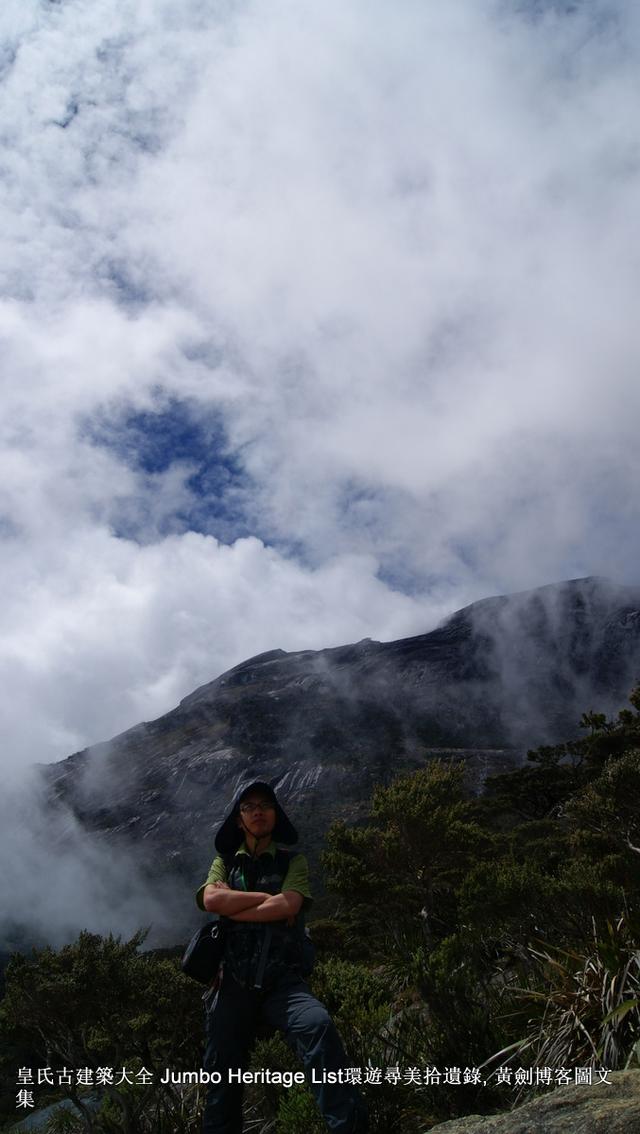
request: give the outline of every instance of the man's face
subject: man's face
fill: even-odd
[[[240,803],[240,814],[237,820],[238,825],[242,830],[247,830],[257,839],[261,839],[271,834],[275,826],[276,820],[275,808],[272,801],[266,796],[258,792],[252,792]]]

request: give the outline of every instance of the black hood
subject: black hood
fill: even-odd
[[[237,850],[244,838],[244,832],[236,825],[236,820],[239,814],[239,806],[241,802],[250,792],[259,790],[269,797],[274,804],[276,813],[276,822],[271,837],[274,842],[289,845],[297,843],[298,835],[296,830],[286,815],[276,797],[273,787],[264,781],[254,781],[241,788],[235,799],[231,809],[216,834],[215,843],[216,850],[221,854],[225,854]]]

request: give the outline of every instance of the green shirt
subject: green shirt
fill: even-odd
[[[304,898],[303,909],[308,909],[312,902],[309,880],[308,865],[306,857],[302,854],[295,854],[291,859],[287,873],[283,881],[281,892],[292,890],[301,894]],[[196,894],[196,902],[200,909],[204,910],[203,895],[205,887],[218,881],[227,882],[227,871],[222,857],[217,855],[210,868],[206,881],[201,885]],[[276,843],[272,841],[262,853],[267,853],[275,857],[276,851]],[[235,853],[251,855],[244,841]]]

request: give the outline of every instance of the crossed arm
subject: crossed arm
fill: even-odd
[[[272,895],[261,892],[231,890],[225,882],[216,882],[205,887],[203,894],[203,903],[206,911],[218,913],[237,921],[266,922],[280,920],[292,921],[301,908],[303,901],[302,895],[293,889]]]

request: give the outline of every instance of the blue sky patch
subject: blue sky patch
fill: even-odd
[[[139,411],[126,406],[115,415],[102,415],[85,424],[82,433],[92,444],[109,450],[139,475],[141,506],[145,498],[158,494],[153,508],[159,535],[192,530],[214,535],[226,542],[250,534],[245,511],[251,483],[237,455],[231,450],[221,416],[189,401],[169,397],[155,409]],[[186,492],[178,509],[162,508],[163,475],[175,466],[184,467]],[[123,503],[118,534],[135,539],[135,527],[143,522],[134,518],[145,510],[130,500]]]

